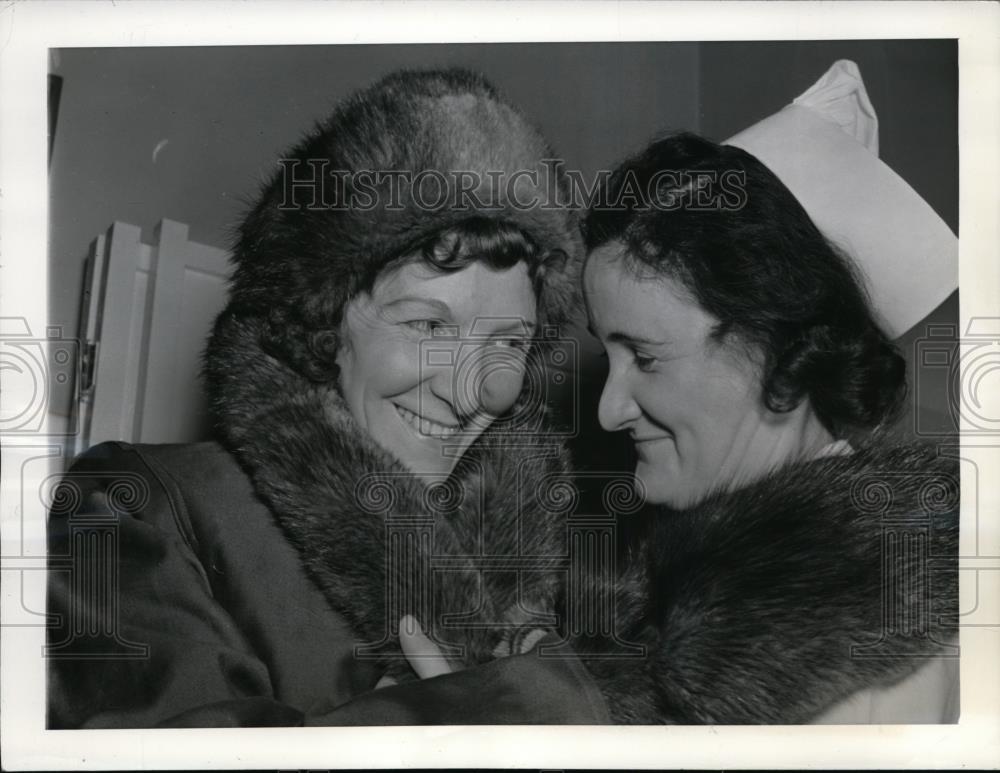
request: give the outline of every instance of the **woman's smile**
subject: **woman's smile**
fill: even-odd
[[[669,439],[672,437],[670,433],[660,433],[640,434],[634,433],[630,435],[633,442],[638,445],[646,443],[650,443],[661,440]]]
[[[407,426],[414,430],[420,438],[432,438],[443,441],[452,437],[461,429],[461,425],[457,423],[446,425],[424,417],[398,404],[395,404],[396,411]]]
[[[638,436],[631,436],[635,451],[641,462],[646,462],[655,457],[660,448],[661,443],[673,442],[673,436],[669,433],[665,434]]]

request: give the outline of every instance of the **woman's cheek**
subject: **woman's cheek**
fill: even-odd
[[[374,367],[380,375],[381,391],[384,397],[402,394],[418,386],[426,375],[426,364],[421,362],[422,349],[417,342],[406,340],[390,340],[386,344],[372,348],[370,355]]]

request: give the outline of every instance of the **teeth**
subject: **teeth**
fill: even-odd
[[[400,416],[415,430],[421,434],[437,438],[443,440],[455,434],[459,429],[457,426],[451,427],[446,426],[419,416],[413,412],[397,405],[396,408]]]

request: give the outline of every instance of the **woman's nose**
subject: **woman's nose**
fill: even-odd
[[[457,413],[463,417],[483,413],[493,416],[500,416],[512,407],[522,388],[525,372],[524,354],[512,348],[488,343],[472,345],[465,344],[453,376],[453,404]]]
[[[598,407],[598,417],[600,425],[605,431],[612,432],[624,429],[629,424],[639,417],[641,412],[629,389],[625,378],[617,376],[613,368],[608,374]]]

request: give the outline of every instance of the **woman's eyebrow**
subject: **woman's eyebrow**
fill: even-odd
[[[408,303],[418,303],[423,304],[433,309],[444,318],[450,319],[452,315],[452,311],[448,304],[439,299],[412,295],[408,295],[392,300],[384,305],[382,309],[387,309]]]
[[[395,299],[383,305],[383,310],[410,303],[422,304],[432,309],[444,319],[451,320],[453,316],[450,306],[445,302],[436,298],[429,298],[417,295],[407,295]],[[537,327],[536,321],[531,321],[521,318],[511,320],[511,323],[490,333],[493,335],[514,332],[522,332],[532,336]]]
[[[668,344],[668,341],[650,339],[644,336],[629,332],[614,331],[607,336],[607,340],[611,342],[627,344],[636,344],[650,346],[664,346]]]
[[[537,323],[533,321],[529,321],[524,319],[518,319],[503,327],[496,330],[495,333],[498,334],[513,332],[523,332],[529,335],[533,335],[537,328]]]
[[[651,346],[666,346],[670,341],[659,341],[651,339],[639,334],[632,332],[616,331],[608,334],[606,340],[614,343],[635,344]],[[587,323],[586,330],[595,338],[601,341],[601,337],[595,329],[592,323]]]

